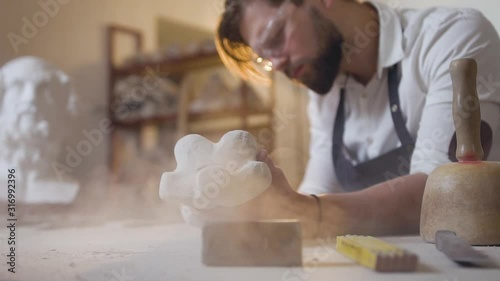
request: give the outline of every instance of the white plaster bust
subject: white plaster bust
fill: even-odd
[[[7,169],[16,168],[17,188],[20,201],[42,203],[51,202],[67,192],[71,194],[76,194],[74,182],[69,185],[56,178],[50,164],[56,161],[62,150],[62,144],[71,131],[71,123],[77,112],[76,96],[68,76],[48,62],[35,57],[20,57],[9,62],[0,68],[0,118],[2,126],[0,128],[0,166],[3,174]],[[0,198],[5,198],[3,193]]]
[[[172,172],[167,172],[162,175],[159,192],[162,199],[179,203],[183,206],[182,211],[185,220],[189,223],[193,220],[189,216],[201,210],[219,207],[234,207],[249,201],[265,191],[271,184],[271,173],[267,164],[255,160],[258,153],[255,140],[250,133],[238,130],[226,133],[218,143],[214,143],[199,135],[188,135],[177,141],[174,152],[178,167]]]

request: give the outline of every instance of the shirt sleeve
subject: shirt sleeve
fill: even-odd
[[[303,180],[298,190],[302,194],[317,194],[337,192],[342,191],[336,179],[333,163],[332,154],[332,140],[334,115],[336,111],[335,103],[337,102],[335,96],[331,92],[326,96],[320,96],[310,90],[309,95],[309,102],[307,110],[310,124],[310,136],[309,159]]]
[[[430,174],[436,167],[450,162],[448,154],[449,146],[455,131],[452,114],[452,107],[453,93],[451,77],[449,71],[450,64],[453,60],[461,58],[474,58],[478,63],[478,88],[482,117],[494,130],[498,127],[500,110],[499,109],[499,87],[494,87],[490,84],[481,84],[481,81],[500,81],[498,53],[500,49],[498,36],[492,24],[482,16],[482,14],[474,10],[463,10],[460,15],[455,21],[447,21],[439,26],[435,27],[434,32],[427,32],[428,35],[424,35],[422,41],[430,48],[423,48],[419,60],[422,79],[428,89],[426,99],[421,118],[414,151],[411,162],[410,173],[423,173]]]

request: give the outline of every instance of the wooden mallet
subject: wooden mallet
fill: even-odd
[[[454,232],[471,245],[500,245],[500,163],[483,161],[484,154],[480,139],[480,124],[481,120],[480,105],[476,88],[477,64],[474,59],[458,59],[451,63],[450,70],[453,86],[453,115],[457,139],[456,159],[460,162],[447,164],[437,168],[430,175],[426,184],[423,199],[420,226],[420,232],[423,239],[428,242],[434,243],[436,231],[447,230]]]

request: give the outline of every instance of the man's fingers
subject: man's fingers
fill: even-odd
[[[268,158],[268,154],[266,150],[264,149],[262,149],[257,153],[256,160],[262,162],[266,162],[264,161]]]
[[[221,220],[228,220],[235,219],[238,214],[234,208],[229,209],[224,207],[218,207],[210,209],[198,209],[185,205],[181,205],[181,213],[184,220],[187,224],[195,226],[200,227],[207,223],[216,221]]]
[[[256,160],[259,161],[266,163],[269,167],[271,169],[274,167],[276,167],[273,162],[269,155],[269,154],[266,150],[262,149],[262,151],[261,149],[257,155]]]
[[[272,178],[272,184],[275,185],[281,185],[281,183],[285,183],[289,184],[284,173],[282,169],[276,166],[270,157],[267,151],[265,150],[261,150],[257,155],[256,159],[267,164],[271,172]]]

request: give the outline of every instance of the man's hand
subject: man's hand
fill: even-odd
[[[256,160],[267,164],[271,172],[272,178],[271,186],[264,192],[255,198],[236,207],[219,207],[211,209],[197,209],[187,206],[182,206],[181,210],[185,219],[189,224],[202,225],[206,222],[221,220],[251,220],[274,219],[297,219],[303,211],[302,207],[305,202],[314,204],[313,199],[295,192],[291,187],[282,169],[276,166],[265,150],[261,150],[256,156]]]

